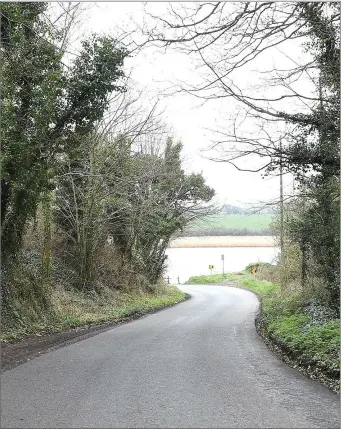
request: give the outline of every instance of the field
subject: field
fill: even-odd
[[[211,215],[204,218],[192,224],[188,229],[190,230],[221,229],[219,228],[234,229],[244,229],[257,230],[268,229],[273,219],[273,215],[269,214],[253,214],[249,215],[233,214],[228,215],[224,214],[217,215]]]

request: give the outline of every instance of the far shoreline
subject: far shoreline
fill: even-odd
[[[194,236],[192,237],[180,237],[172,240],[169,247],[172,248],[185,248],[208,247],[278,247],[277,238],[274,236]]]

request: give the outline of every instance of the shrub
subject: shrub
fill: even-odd
[[[262,268],[268,267],[272,267],[273,266],[269,263],[267,263],[259,261],[257,262],[251,263],[246,266],[244,270],[245,272],[250,273],[251,273],[251,271],[254,267],[257,271],[257,272]]]

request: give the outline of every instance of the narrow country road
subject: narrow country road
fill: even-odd
[[[221,286],[181,286],[181,289],[191,294],[192,299],[168,309],[102,333],[96,336],[43,355],[4,373],[1,378],[1,428],[245,428],[339,428],[339,397],[317,382],[310,380],[287,366],[272,355],[255,331],[254,318],[259,303],[253,294],[244,290]]]

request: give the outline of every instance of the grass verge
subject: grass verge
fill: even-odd
[[[165,286],[152,293],[139,293],[141,294],[110,291],[106,293],[99,295],[67,291],[63,288],[57,289],[53,292],[54,311],[50,314],[46,315],[45,319],[35,323],[29,322],[22,320],[14,326],[8,327],[3,327],[1,335],[1,341],[6,342],[16,342],[29,335],[35,334],[42,335],[66,331],[74,328],[102,324],[110,322],[114,324],[133,316],[142,315],[170,306],[182,301],[186,298],[184,293],[174,286]]]
[[[215,274],[209,275],[193,276],[184,284],[203,284],[201,285],[210,284],[217,284],[222,282],[226,280],[235,280],[239,278],[240,277],[236,274],[226,273],[228,274]]]
[[[256,320],[256,327],[258,332],[263,338],[271,350],[280,356],[285,362],[303,372],[312,378],[318,379],[334,391],[339,393],[340,385],[340,359],[339,355],[340,345],[340,334],[339,330],[340,320],[333,315],[329,309],[311,299],[305,299],[302,295],[298,294],[281,292],[278,285],[258,279],[247,273],[218,275],[191,277],[186,284],[213,284],[233,282],[233,286],[244,288],[257,294],[261,302],[261,308]]]

